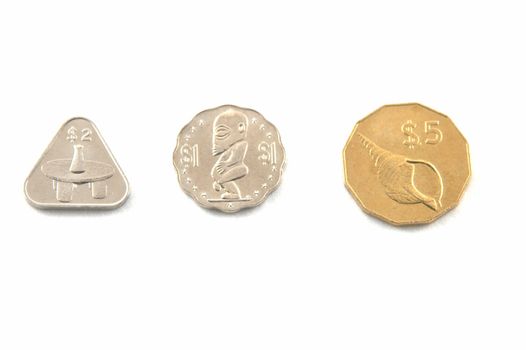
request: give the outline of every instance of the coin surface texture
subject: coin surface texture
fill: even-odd
[[[280,182],[285,162],[284,149],[277,129],[256,111],[229,105],[200,112],[190,123],[183,128],[178,137],[177,145],[173,154],[173,163],[176,169],[181,187],[189,195],[203,207],[216,209],[226,212],[235,212],[244,208],[257,206],[263,202],[269,194],[277,188]]]
[[[343,154],[346,186],[364,211],[392,224],[405,225],[430,223],[457,206],[469,181],[471,173],[469,149],[467,141],[450,119],[446,116],[422,105],[413,103],[412,104],[390,105],[382,107],[357,123],[345,147]]]
[[[87,119],[78,117],[69,120],[62,126],[28,177],[25,183],[25,194],[30,204],[40,208],[114,208],[119,206],[127,199],[129,192],[128,182],[95,125]]]

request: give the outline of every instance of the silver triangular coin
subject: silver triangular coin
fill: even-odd
[[[25,183],[25,194],[30,204],[39,208],[115,208],[123,204],[129,195],[129,186],[126,178],[95,125],[88,119],[78,117],[69,120],[62,126],[28,177]]]

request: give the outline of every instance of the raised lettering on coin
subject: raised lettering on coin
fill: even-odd
[[[128,195],[128,182],[93,123],[85,118],[74,118],[65,123],[46,150],[26,181],[25,186],[26,196],[30,204],[40,208],[115,208],[124,202]]]
[[[398,225],[420,224],[432,222],[456,206],[460,200],[471,175],[468,143],[450,119],[444,115],[418,104],[386,105],[358,122],[344,149],[345,182],[347,187],[359,204],[366,212],[390,223]]]
[[[233,212],[260,204],[279,184],[285,161],[285,155],[279,134],[276,128],[255,111],[234,106],[224,106],[201,112],[181,131],[174,154],[173,162],[178,174],[181,188],[202,206],[228,212]]]

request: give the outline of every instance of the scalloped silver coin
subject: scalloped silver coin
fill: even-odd
[[[203,207],[216,209],[230,213],[261,204],[279,185],[285,164],[285,153],[278,130],[259,113],[253,110],[230,105],[226,105],[200,112],[180,132],[173,155],[173,162],[182,189]]]

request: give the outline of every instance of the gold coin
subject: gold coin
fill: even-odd
[[[389,105],[382,107],[357,123],[345,146],[343,154],[346,186],[364,211],[394,225],[424,224],[432,222],[457,206],[469,181],[471,173],[469,149],[467,141],[451,120],[446,116],[420,104],[411,104]]]

